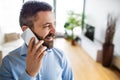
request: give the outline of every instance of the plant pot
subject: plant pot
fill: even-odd
[[[108,67],[111,65],[113,57],[114,48],[114,44],[108,44],[104,43],[103,46],[103,59],[102,57],[103,61],[102,59],[103,66]]]
[[[74,47],[77,43],[76,40],[72,40],[71,43]]]

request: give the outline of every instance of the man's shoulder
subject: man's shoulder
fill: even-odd
[[[14,50],[8,53],[8,55],[7,55],[3,58],[3,62],[12,64],[13,65],[18,63],[18,60],[19,62],[21,58],[22,58],[20,54],[21,50],[21,47],[19,47]],[[13,64],[13,62],[14,62],[14,63]]]
[[[60,54],[64,54],[64,53],[61,49],[57,48],[52,48],[52,51]]]
[[[8,53],[8,56],[18,54],[20,54],[21,50],[21,47],[19,47],[13,50]]]
[[[3,60],[6,59],[13,59],[19,56],[21,51],[21,47],[19,47],[9,52],[8,55],[6,55],[3,59]]]
[[[63,67],[65,65],[64,63],[69,64],[70,63],[68,58],[67,53],[66,53],[60,49],[56,48],[51,49],[53,50],[53,54],[55,54],[55,55],[59,61],[59,63],[60,61]],[[63,64],[64,64],[64,65],[63,65]]]
[[[65,56],[64,50],[63,52],[61,49],[56,48],[52,48],[52,52],[57,56],[60,58],[64,58]]]
[[[57,48],[52,48],[53,51],[60,53],[64,53],[61,49]]]

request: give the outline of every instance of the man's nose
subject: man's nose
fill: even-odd
[[[52,26],[50,32],[55,33],[56,32],[55,27],[56,26]]]

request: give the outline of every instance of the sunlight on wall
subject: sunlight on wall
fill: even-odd
[[[0,0],[0,25],[2,32],[7,33],[13,32],[17,32],[21,33],[22,32],[20,27],[19,24],[19,16],[20,10],[22,6],[23,2],[23,0]],[[64,32],[64,24],[67,19],[67,15],[68,11],[72,10],[73,11],[78,13],[82,13],[83,4],[83,0],[56,0],[57,4],[56,2],[56,30],[59,32]],[[47,2],[52,5],[53,8],[53,0],[40,0],[38,1],[43,1]],[[25,0],[25,2],[28,1],[30,0]]]
[[[35,0],[38,1],[43,1],[49,3],[53,8],[53,0]],[[34,1],[32,0],[24,0],[24,2],[30,1]]]
[[[56,30],[59,32],[64,32],[64,23],[66,22],[68,15],[67,17],[67,13],[71,10],[77,13],[81,13],[80,14],[82,13],[83,5],[83,0],[57,0],[56,13]]]
[[[0,26],[3,32],[5,33],[16,32],[14,31],[18,32],[21,32],[21,30],[19,26],[19,14],[22,3],[22,0],[0,0]]]

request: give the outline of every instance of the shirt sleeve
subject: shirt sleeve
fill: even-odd
[[[13,74],[10,74],[10,70],[8,66],[9,66],[9,64],[6,58],[5,57],[2,61],[2,64],[0,66],[0,80],[13,80],[12,76],[11,75]]]
[[[26,73],[26,71],[20,76],[19,80],[35,80],[35,78],[30,76]]]
[[[10,62],[8,61],[10,61],[8,57],[6,57],[2,60],[2,64],[0,66],[0,80],[16,80],[14,79],[21,80],[33,80],[37,79],[30,76],[26,73],[26,71],[23,73],[22,73],[20,77],[16,75],[13,76],[12,73],[16,72],[12,70],[11,69]]]
[[[74,78],[71,65],[70,64],[69,60],[66,56],[63,60],[64,60],[63,63],[63,69],[62,80],[74,80]]]

